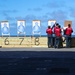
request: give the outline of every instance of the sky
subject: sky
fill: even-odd
[[[72,21],[72,26],[74,33],[73,31],[73,36],[75,33],[75,25],[74,27],[75,21],[75,0],[0,0],[0,22],[3,21],[8,21],[10,26],[10,34],[12,35],[16,35],[17,33],[17,29],[16,31],[17,27],[17,21],[20,20],[25,20],[26,22],[26,34],[29,35],[31,34],[32,28],[32,21],[35,20],[40,20],[41,22],[41,35],[46,35],[46,29],[48,25],[48,20],[56,20],[57,22],[58,23],[62,26],[60,27],[64,27],[64,22],[65,20],[69,20]],[[1,31],[0,33],[1,36]],[[1,26],[0,29],[1,30]]]

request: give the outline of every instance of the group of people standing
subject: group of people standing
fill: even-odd
[[[62,30],[65,36],[66,42],[66,48],[70,48],[71,41],[71,37],[73,30],[70,24],[67,25],[69,26],[65,29],[61,29],[61,26],[57,23],[56,23],[52,26],[54,27],[48,26],[48,29],[47,27],[46,31],[48,38],[48,48],[54,47],[55,48],[60,48],[60,46],[63,41],[61,40],[62,38]]]

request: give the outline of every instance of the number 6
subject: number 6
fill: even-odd
[[[5,46],[6,45],[9,45],[8,36],[4,41]]]

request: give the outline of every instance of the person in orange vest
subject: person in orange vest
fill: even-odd
[[[55,36],[55,42],[54,46],[55,48],[59,48],[60,46],[59,47],[60,43],[61,33],[61,27],[60,29],[59,24],[57,24],[54,30]]]
[[[70,24],[68,24],[68,29],[67,27],[65,32],[66,38],[66,48],[70,48],[71,44],[71,37],[73,30],[74,29],[72,29]]]
[[[48,39],[48,48],[52,47],[52,29],[49,25],[48,28],[46,30],[47,35]]]

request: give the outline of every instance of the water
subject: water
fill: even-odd
[[[18,52],[14,51],[16,52],[0,52],[0,75],[75,75],[75,53],[73,52],[74,53],[70,52],[24,52],[20,51],[22,52]]]
[[[47,35],[24,35],[26,36],[22,35],[19,35],[19,37],[26,37],[24,36],[29,37],[47,37]],[[18,36],[16,35],[10,35],[10,37],[16,37]],[[5,37],[9,37],[8,35],[4,35],[6,36],[2,36]],[[72,37],[75,37],[75,35],[72,35]],[[65,36],[63,35],[62,35],[63,37]],[[54,36],[53,35],[53,37],[54,37]]]

